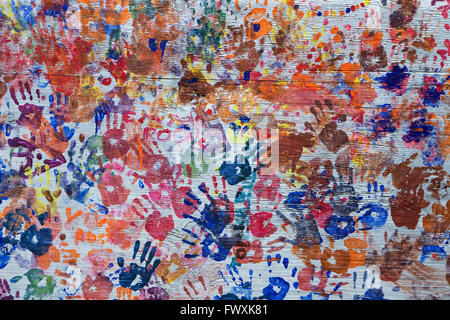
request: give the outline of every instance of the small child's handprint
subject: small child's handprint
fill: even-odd
[[[357,220],[360,224],[360,230],[370,230],[375,228],[381,228],[386,222],[389,214],[388,209],[389,207],[385,200],[388,197],[384,197],[385,186],[381,184],[378,189],[378,186],[377,180],[372,183],[369,182],[367,187],[368,193],[368,198],[372,199],[368,201],[356,212],[360,215]],[[378,194],[378,190],[382,193],[380,198]],[[372,185],[373,187],[373,193],[372,190]]]
[[[151,241],[147,241],[144,246],[140,259],[140,265],[134,263],[130,263],[129,267],[124,268],[124,260],[121,256],[117,259],[119,267],[122,269],[119,275],[119,282],[121,286],[125,288],[129,288],[134,291],[139,290],[146,286],[155,270],[161,262],[160,259],[155,259],[154,263],[150,265],[152,261],[156,251],[156,247],[153,247],[150,251],[147,260],[145,259],[151,245]],[[133,260],[135,259],[140,246],[140,242],[141,241],[137,240],[134,247]],[[145,266],[142,265],[145,260]],[[149,269],[149,265],[151,266]]]

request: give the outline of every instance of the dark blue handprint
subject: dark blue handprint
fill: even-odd
[[[129,267],[125,268],[124,265],[124,260],[121,256],[117,259],[119,267],[122,269],[119,275],[119,282],[121,286],[125,288],[129,288],[134,291],[140,290],[145,287],[148,283],[152,275],[160,263],[160,259],[156,259],[151,266],[150,264],[152,261],[156,251],[156,247],[154,247],[149,251],[151,245],[151,241],[147,241],[144,246],[140,259],[140,265],[135,263],[131,263]],[[135,243],[133,255],[133,260],[135,259],[140,247],[140,242],[139,240]],[[146,260],[146,256],[148,252],[149,252],[148,258]],[[145,264],[143,267],[142,265],[145,260]]]

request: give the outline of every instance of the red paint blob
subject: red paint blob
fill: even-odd
[[[105,78],[102,80],[102,84],[106,86],[110,85],[112,81],[111,78]]]

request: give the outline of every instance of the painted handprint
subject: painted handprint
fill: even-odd
[[[149,250],[151,246],[151,241],[147,241],[144,245],[142,253],[139,262],[140,264],[133,262],[127,267],[124,267],[125,260],[120,256],[117,260],[118,265],[121,269],[119,276],[119,281],[120,285],[124,288],[129,288],[134,291],[140,290],[146,286],[150,280],[152,275],[160,263],[160,259],[155,259],[152,264],[151,264],[156,252],[156,247],[152,247],[150,251]],[[140,247],[140,242],[139,240],[135,242],[132,259],[135,259]]]

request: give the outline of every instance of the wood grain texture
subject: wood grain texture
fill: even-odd
[[[448,249],[450,217],[449,179],[450,127],[450,39],[449,0],[201,0],[0,0],[0,299],[154,300],[159,299],[367,300],[378,299],[450,299],[450,261]]]

